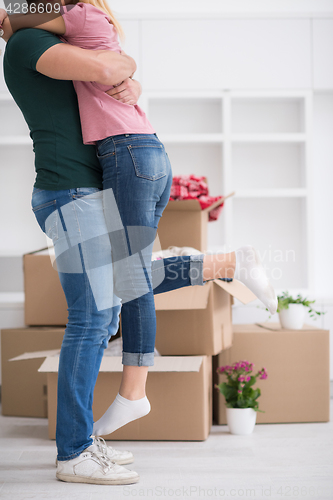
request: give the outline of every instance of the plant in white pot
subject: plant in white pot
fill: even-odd
[[[253,389],[252,387],[255,383],[258,377],[261,379],[266,379],[268,375],[264,367],[254,375],[251,375],[254,364],[247,361],[239,361],[230,366],[228,365],[217,368],[217,373],[227,375],[227,382],[223,382],[214,386],[224,395],[226,402],[226,409],[227,423],[229,427],[229,431],[233,434],[244,435],[252,433],[256,422],[256,415],[258,411],[263,412],[262,410],[259,410],[257,400],[261,393],[259,388]]]
[[[324,312],[315,311],[311,305],[315,303],[316,300],[310,301],[298,294],[296,298],[294,298],[287,292],[283,292],[283,294],[278,297],[278,307],[277,311],[279,314],[280,321],[282,328],[289,329],[300,329],[304,326],[305,315],[308,311],[310,318],[315,318],[320,315],[325,314]]]

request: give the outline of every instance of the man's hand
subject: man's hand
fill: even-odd
[[[121,102],[129,105],[133,105],[137,104],[139,98],[142,92],[141,84],[137,81],[130,78],[128,78],[120,84],[114,88],[106,92],[109,95]]]

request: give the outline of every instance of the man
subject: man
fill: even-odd
[[[30,29],[19,31],[12,36],[7,44],[4,62],[5,81],[29,126],[34,144],[36,175],[35,190],[37,194],[45,191],[61,193],[68,192],[74,197],[99,191],[102,187],[101,171],[93,146],[83,146],[76,95],[71,80],[93,81],[112,86],[124,81],[115,98],[137,100],[140,93],[140,84],[128,78],[136,71],[135,61],[129,56],[109,51],[88,51],[61,42],[58,37],[41,30]],[[57,474],[61,480],[102,484],[130,484],[139,481],[139,475],[113,462],[129,463],[133,461],[132,454],[103,447],[100,440],[92,440],[92,414],[87,415],[84,408],[87,402],[83,399],[92,399],[94,380],[89,380],[89,375],[97,376],[95,368],[86,366],[86,373],[73,373],[73,345],[66,345],[72,335],[76,336],[76,343],[84,343],[84,332],[90,329],[98,331],[97,340],[100,344],[95,350],[100,354],[100,347],[105,344],[110,336],[110,324],[114,318],[113,331],[118,327],[117,314],[112,314],[112,308],[99,312],[95,306],[91,312],[91,319],[84,317],[82,321],[76,322],[74,310],[81,298],[83,309],[91,299],[83,274],[62,272],[61,280],[69,305],[71,324],[65,335],[59,369],[59,410],[62,414],[57,424],[58,468]],[[6,18],[3,24],[5,41],[9,38],[11,31],[9,22]],[[42,219],[43,208],[37,207],[35,212],[38,220]],[[87,224],[96,225],[93,208],[89,213],[92,218]],[[74,386],[68,387],[69,379]],[[45,216],[42,227],[45,231]],[[58,199],[58,209],[62,206]],[[81,383],[81,390],[76,386]]]
[[[104,218],[101,194],[102,174],[93,146],[83,146],[76,95],[71,80],[93,81],[111,86],[123,81],[115,90],[114,98],[130,104],[136,103],[141,91],[140,84],[129,78],[136,69],[135,61],[128,56],[106,51],[88,51],[62,43],[56,36],[43,30],[25,29],[17,32],[8,40],[4,62],[5,80],[10,91],[21,110],[30,129],[35,151],[36,182],[33,197],[33,209],[40,227],[53,241],[56,253],[59,276],[67,300],[69,316],[60,356],[58,378],[57,424],[57,478],[65,481],[101,484],[129,484],[139,481],[138,474],[118,465],[132,463],[133,455],[129,452],[121,452],[106,446],[100,439],[92,437],[93,425],[92,404],[93,392],[104,350],[111,335],[115,334],[118,327],[120,304],[110,303],[112,276],[103,271],[110,268],[110,243]],[[182,275],[176,283],[174,272],[170,270],[170,286],[158,278],[157,293],[189,284],[202,284],[202,256],[182,257]],[[139,367],[128,367],[134,371],[125,376],[121,385],[137,390],[131,380],[135,379],[138,385],[145,383],[147,371],[140,370],[142,381],[138,380]],[[5,19],[3,25],[5,41],[12,35],[9,21]],[[98,290],[92,290],[91,275],[97,272]],[[201,270],[192,281],[189,275],[190,269]],[[105,303],[104,307],[96,307],[100,297]],[[155,275],[161,276],[160,266],[155,267]]]

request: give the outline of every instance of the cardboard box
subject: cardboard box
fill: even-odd
[[[59,279],[58,273],[52,265],[49,253],[44,251],[38,251],[23,256],[24,274],[25,304],[25,324],[33,326],[40,325],[66,325],[68,316],[66,299]]]
[[[39,328],[32,328],[5,329],[1,331],[1,345],[2,389],[2,414],[9,416],[38,417],[47,417],[47,378],[45,373],[38,373],[41,362],[40,358],[31,359],[27,356],[19,361],[13,362],[8,360],[27,351],[41,349],[47,351],[53,349],[60,349],[64,333],[64,328]]]
[[[329,331],[319,329],[305,325],[302,330],[282,330],[279,324],[265,323],[266,329],[256,325],[233,325],[233,346],[213,358],[213,376],[215,384],[227,380],[225,375],[218,375],[215,369],[219,366],[229,365],[240,360],[246,360],[254,363],[255,372],[265,367],[269,377],[264,380],[257,379],[255,386],[261,388],[261,395],[258,400],[260,409],[266,413],[257,412],[257,423],[323,422],[329,421],[330,384],[329,377]],[[215,387],[213,391],[214,409],[214,421],[219,424],[226,424],[225,399]]]
[[[156,295],[155,300],[156,315],[157,321],[156,348],[163,355],[214,355],[232,345],[232,315],[231,310],[232,298],[235,297],[245,304],[256,299],[255,295],[239,281],[226,282],[219,280],[209,282],[202,286],[187,287]]]
[[[162,249],[166,249],[171,246],[186,247],[192,247],[203,252],[207,252],[207,228],[209,213],[212,209],[220,205],[225,199],[219,200],[206,209],[202,210],[199,201],[195,199],[193,200],[177,200],[169,201],[159,222],[158,229],[158,235]]]
[[[211,356],[191,356],[181,357],[155,356],[154,366],[150,367],[147,383],[147,394],[152,406],[151,412],[146,416],[124,426],[105,438],[115,440],[179,440],[183,441],[194,440],[202,441],[208,437],[212,423],[212,374],[211,370],[212,360]],[[114,399],[119,389],[122,369],[121,356],[104,356],[95,388],[93,405],[94,419],[98,420],[107,409]],[[43,374],[47,374],[49,435],[50,439],[55,439],[58,366],[59,358],[55,356],[48,356],[39,369]],[[35,356],[36,352],[29,355]]]

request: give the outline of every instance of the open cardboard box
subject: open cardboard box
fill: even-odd
[[[171,246],[186,247],[192,247],[203,252],[207,252],[207,226],[209,217],[209,213],[212,209],[221,205],[226,199],[235,193],[232,193],[213,203],[210,207],[202,210],[198,199],[188,200],[173,200],[169,201],[159,222],[158,229],[158,234],[162,250]]]
[[[146,416],[128,424],[105,438],[115,440],[204,440],[208,437],[212,423],[212,358],[208,356],[154,356],[154,366],[149,367],[149,374],[147,382],[147,394],[152,406],[151,412]],[[111,404],[118,392],[120,384],[122,369],[121,356],[104,356],[95,388],[93,405],[94,421],[98,420]],[[13,359],[12,363],[24,360],[45,358],[38,371],[47,377],[49,438],[55,440],[58,366],[59,362],[58,350],[52,351],[26,353]]]
[[[32,358],[28,355],[22,357],[15,363],[10,361],[10,359],[21,354],[22,352],[34,350],[45,350],[44,357],[49,354],[49,350],[60,349],[64,333],[64,328],[34,327],[36,328],[24,328],[2,329],[1,335],[2,401],[2,414],[8,416],[39,417],[47,417],[47,379],[46,374],[37,372],[42,360],[36,358]]]
[[[217,374],[215,368],[243,360],[254,363],[254,373],[265,367],[268,374],[268,378],[262,381],[258,378],[254,388],[260,387],[261,395],[258,400],[260,409],[266,413],[257,412],[257,423],[325,422],[329,421],[330,388],[329,371],[329,331],[305,325],[302,330],[292,330],[282,329],[279,324],[267,323],[262,326],[256,325],[233,325],[233,346],[213,358],[213,377],[216,384],[227,380],[226,376]],[[214,411],[214,421],[218,424],[226,424],[225,397],[214,387],[213,391]]]
[[[234,296],[245,305],[257,298],[245,285],[236,280],[229,282],[218,280],[213,280],[201,286],[186,287],[161,294],[155,295],[155,303],[157,323],[156,347],[162,355],[215,355],[232,345],[232,312],[231,308]]]

